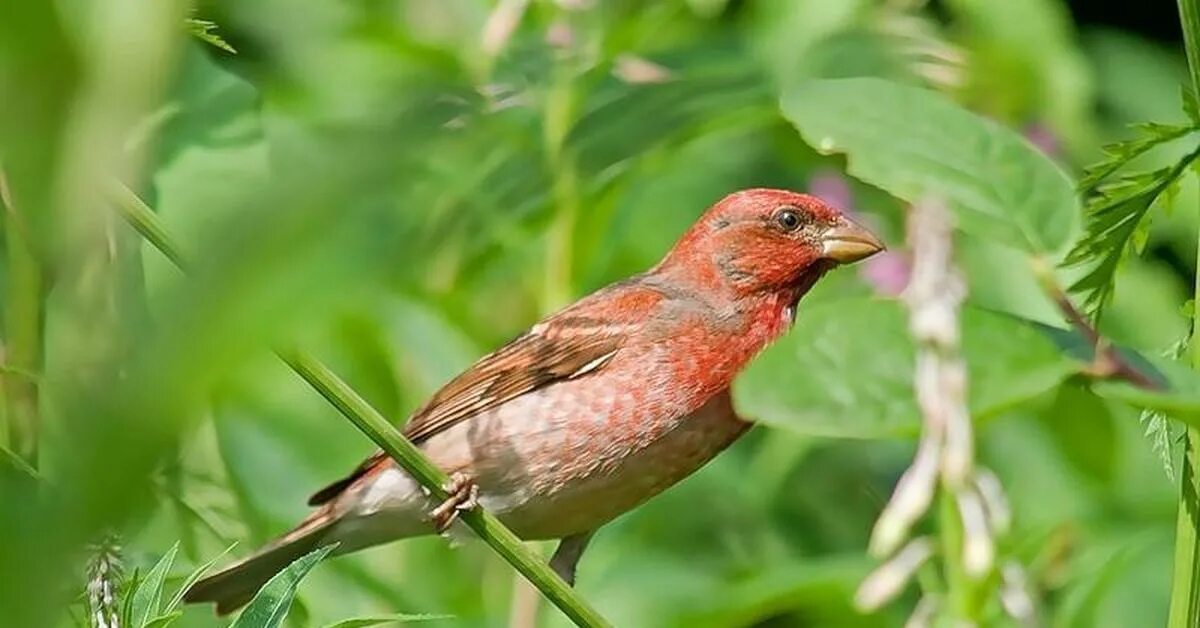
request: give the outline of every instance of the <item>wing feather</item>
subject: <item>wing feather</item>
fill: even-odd
[[[611,324],[599,328],[592,320],[563,318],[553,327],[529,331],[496,352],[485,357],[440,390],[424,407],[417,411],[405,429],[405,435],[417,444],[465,419],[494,408],[517,397],[551,384],[596,372],[618,352],[627,336],[623,333],[613,333]]]
[[[481,359],[438,391],[426,404],[415,413],[404,429],[404,435],[418,445],[433,436],[461,422],[522,395],[558,382],[592,376],[602,371],[620,351],[632,332],[641,326],[649,310],[664,297],[660,291],[637,285],[632,279],[628,284],[614,286],[538,324],[506,345]],[[314,493],[307,503],[314,506],[328,502],[380,464],[388,464],[389,457],[382,452],[375,452],[348,476]]]

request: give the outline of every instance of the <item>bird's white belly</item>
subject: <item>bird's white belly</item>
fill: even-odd
[[[559,538],[593,530],[640,504],[691,474],[723,450],[748,428],[749,424],[738,419],[731,413],[717,411],[707,405],[699,411],[663,427],[660,433],[648,432],[652,438],[637,447],[611,447],[609,453],[575,464],[564,462],[557,467],[544,469],[538,490],[498,495],[491,499],[501,519],[524,539]],[[593,455],[596,448],[585,447],[577,454],[581,458]],[[577,466],[591,469],[581,475]]]
[[[507,413],[546,408],[532,395],[527,408],[524,403],[508,404],[499,412],[474,418],[431,439],[423,446],[430,458],[448,473],[463,473],[475,480],[480,490],[480,503],[524,539],[558,538],[593,530],[691,474],[740,436],[750,425],[734,415],[727,394],[722,393],[691,415],[677,418],[640,416],[618,417],[600,407],[571,409],[598,412],[595,421],[547,421],[515,420]],[[411,477],[392,465],[363,488],[355,505],[355,515],[338,526],[347,531],[354,527],[355,547],[434,532],[426,514],[435,506]]]

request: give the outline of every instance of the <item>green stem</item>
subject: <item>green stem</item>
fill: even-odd
[[[1189,425],[1186,432],[1177,521],[1177,532],[1171,601],[1168,622],[1169,628],[1193,628],[1200,619],[1200,516],[1200,493],[1197,482],[1197,465],[1200,461],[1200,429]],[[1200,94],[1200,0],[1177,0],[1184,37],[1192,88]],[[1200,370],[1200,345],[1195,336],[1200,327],[1200,308],[1194,308],[1191,347],[1191,361],[1194,369]],[[1198,248],[1196,283],[1194,289],[1194,300],[1200,304],[1200,248]]]
[[[7,183],[0,172],[0,195],[5,211],[5,239],[8,283],[4,308],[4,333],[5,339],[3,385],[9,433],[8,441],[13,451],[32,467],[37,467],[38,439],[38,383],[36,375],[40,370],[42,359],[42,329],[43,287],[41,271],[26,225],[8,193]]]
[[[188,270],[185,255],[182,248],[168,233],[155,212],[135,193],[120,182],[114,182],[110,187],[111,200],[119,213],[142,237],[154,246],[178,268],[184,271]]]
[[[560,61],[559,75],[550,88],[544,104],[543,129],[547,164],[553,178],[552,195],[554,218],[548,234],[545,285],[542,308],[545,314],[566,304],[570,297],[573,269],[573,239],[579,207],[578,187],[574,159],[564,145],[574,114],[575,95],[564,62]]]
[[[1200,4],[1195,0],[1178,0],[1179,9],[1190,76],[1193,90],[1200,89]]]
[[[939,508],[939,529],[942,542],[941,550],[945,567],[946,588],[948,604],[946,609],[948,618],[953,622],[965,625],[979,625],[984,603],[986,599],[984,588],[968,574],[963,563],[964,540],[963,526],[957,500],[953,492],[944,485],[940,487]]]
[[[276,351],[280,358],[432,494],[438,500],[449,497],[444,487],[449,478],[378,411],[320,361],[305,351]],[[592,608],[544,562],[494,516],[479,507],[461,514],[461,519],[499,554],[525,577],[579,627],[608,627],[609,623]],[[119,184],[115,189],[114,200],[122,214],[140,234],[182,268],[185,261],[180,248],[174,244],[152,210],[127,188]]]
[[[1168,624],[1169,628],[1191,628],[1196,625],[1197,597],[1200,586],[1197,569],[1200,564],[1198,538],[1197,504],[1199,503],[1196,478],[1196,464],[1200,459],[1197,455],[1200,444],[1200,433],[1196,428],[1188,426],[1185,438],[1177,521],[1175,554]]]
[[[947,614],[950,619],[965,619],[968,604],[965,586],[967,577],[960,559],[963,549],[962,526],[953,496],[943,489],[939,489],[940,495],[938,501],[939,526],[947,591]]]
[[[1200,429],[1189,423],[1185,432],[1176,532],[1176,541],[1168,624],[1169,628],[1194,628],[1200,618],[1200,485],[1197,481],[1197,465],[1200,461]],[[1195,337],[1196,331],[1200,329],[1200,308],[1193,308],[1192,337],[1190,344],[1191,363],[1194,369],[1200,370],[1200,344]],[[1194,300],[1200,304],[1200,272],[1198,270],[1194,290]],[[1184,4],[1192,4],[1192,0],[1180,0],[1182,14]],[[1197,269],[1200,269],[1200,246],[1197,255]],[[1189,52],[1193,48],[1189,39]]]

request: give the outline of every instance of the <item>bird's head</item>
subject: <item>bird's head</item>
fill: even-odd
[[[686,273],[705,283],[728,287],[738,294],[786,291],[797,291],[796,299],[822,274],[834,266],[858,261],[884,250],[884,245],[870,232],[815,196],[783,190],[759,188],[744,190],[728,195],[713,206],[682,237],[660,267],[665,270]]]

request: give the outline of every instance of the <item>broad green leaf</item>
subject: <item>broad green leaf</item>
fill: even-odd
[[[1065,565],[1060,600],[1051,610],[1053,623],[1047,624],[1060,628],[1113,628],[1129,626],[1165,625],[1169,587],[1171,552],[1170,537],[1152,528],[1132,528],[1125,526],[1100,527],[1100,530],[1083,540],[1071,561]]]
[[[173,562],[178,549],[177,542],[161,558],[138,585],[133,594],[130,618],[130,625],[136,628],[145,628],[159,613],[160,603],[165,577]]]
[[[909,202],[931,196],[943,199],[955,210],[960,228],[969,233],[1003,242],[1033,253],[1057,253],[1064,249],[1077,230],[1078,206],[1069,178],[1050,160],[1012,130],[973,114],[931,91],[870,78],[806,81],[787,92],[780,102],[783,112],[810,145],[825,153],[846,153],[848,173]]]
[[[281,625],[291,605],[299,583],[315,565],[332,551],[335,546],[330,545],[311,552],[294,561],[283,570],[270,579],[258,592],[230,628],[276,628]]]
[[[1087,476],[1102,482],[1110,482],[1115,475],[1118,463],[1115,418],[1107,402],[1079,382],[1068,381],[1056,391],[1053,403],[1039,414],[1046,433],[1054,444],[1061,458],[1075,469]]]
[[[447,619],[452,619],[453,615],[437,614],[405,614],[401,613],[387,615],[346,619],[326,625],[325,628],[362,628],[397,623],[405,623]]]
[[[734,384],[735,402],[740,412],[755,421],[808,434],[847,437],[872,438],[916,434],[920,421],[913,393],[915,350],[907,326],[907,315],[897,300],[847,299],[801,309],[794,330],[761,355]],[[993,415],[1048,391],[1078,369],[1079,363],[1063,354],[1053,340],[1034,326],[1011,316],[968,307],[962,312],[963,350],[967,361],[970,411],[976,419]]]

